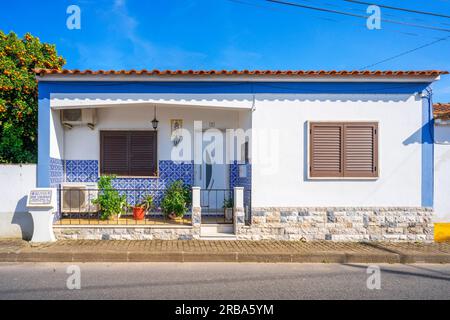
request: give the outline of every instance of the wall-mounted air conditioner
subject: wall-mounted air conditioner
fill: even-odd
[[[93,204],[93,200],[98,197],[98,187],[97,183],[64,183],[60,186],[62,187],[61,196],[61,211],[64,213],[86,213],[97,212],[99,208],[96,204]]]
[[[65,109],[61,111],[61,121],[64,126],[70,129],[74,126],[78,126],[85,125],[92,129],[94,128],[97,121],[96,114],[96,109]]]

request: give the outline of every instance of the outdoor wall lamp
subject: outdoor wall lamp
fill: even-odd
[[[154,108],[154,119],[151,121],[153,129],[156,130],[158,126],[159,121],[156,118],[156,105]]]

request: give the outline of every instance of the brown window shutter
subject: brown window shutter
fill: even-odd
[[[151,176],[156,175],[156,131],[137,131],[135,132],[130,132],[130,167],[129,171],[131,176]]]
[[[100,168],[101,174],[112,174],[120,176],[153,176],[157,174],[157,135],[156,131],[101,131],[100,136],[101,143],[100,162]]]
[[[344,177],[378,177],[378,165],[377,161],[378,157],[378,140],[377,135],[378,128],[377,123],[345,123],[344,128]]]
[[[105,174],[128,175],[129,162],[128,143],[128,136],[126,132],[120,131],[101,131],[101,149],[100,162],[101,174]]]
[[[310,123],[310,177],[343,177],[343,171],[342,162],[343,154],[343,150],[342,146],[343,142],[343,124],[339,123]]]

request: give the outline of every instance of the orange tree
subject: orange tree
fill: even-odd
[[[0,163],[29,163],[36,162],[37,154],[37,107],[38,103],[37,82],[32,68],[43,68],[60,69],[65,64],[65,60],[57,53],[54,45],[40,42],[39,38],[35,37],[28,33],[21,39],[13,32],[6,34],[0,30]]]

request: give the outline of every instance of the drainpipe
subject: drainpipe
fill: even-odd
[[[431,88],[428,86],[422,94],[422,99],[427,99],[427,109],[422,105],[422,202],[422,207],[433,207],[434,193],[434,126],[433,111],[432,98],[433,93]],[[431,158],[427,155],[429,151],[431,154]],[[427,149],[431,147],[431,150]]]

